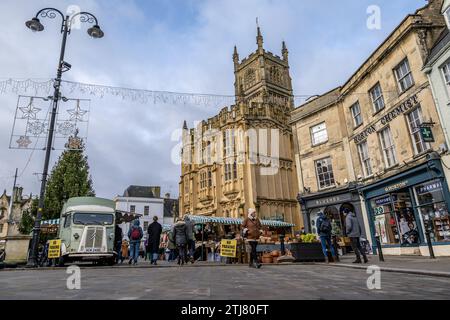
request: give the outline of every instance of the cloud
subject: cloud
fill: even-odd
[[[75,2],[84,11],[94,12],[106,36],[101,39],[91,39],[86,32],[86,26],[72,32],[68,41],[65,60],[72,64],[72,69],[63,76],[66,80],[157,90],[227,94],[234,94],[234,76],[231,56],[234,44],[238,47],[241,59],[256,49],[256,16],[262,28],[266,49],[280,55],[282,39],[287,41],[295,94],[315,94],[322,93],[344,82],[351,74],[402,19],[408,13],[424,4],[419,0],[406,3],[379,1],[383,16],[383,29],[375,32],[366,29],[366,8],[373,1],[283,1],[263,0],[139,1],[65,1],[57,1],[59,8],[66,8]],[[218,113],[222,105],[200,106],[191,105],[143,104],[114,97],[97,98],[74,92],[79,97],[92,99],[87,153],[97,195],[110,198],[120,193],[130,184],[160,185],[174,195],[178,194],[180,167],[171,162],[171,150],[177,143],[170,140],[172,131],[180,128],[185,118],[192,128],[194,121],[205,119]],[[3,0],[0,4],[0,11],[9,13],[0,20],[0,77],[33,78],[54,78],[60,46],[59,20],[41,19],[45,27],[45,32],[31,33],[23,24],[41,8],[55,5],[54,1]],[[0,96],[0,187],[10,188],[15,167],[22,171],[30,155],[29,151],[8,149],[17,95],[10,92]],[[19,181],[26,191],[35,193],[39,192],[39,181],[33,173],[42,171],[44,151],[35,151],[29,165]],[[59,152],[53,152],[52,165],[57,158]]]

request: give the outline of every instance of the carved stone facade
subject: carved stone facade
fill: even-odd
[[[298,190],[295,172],[292,131],[288,123],[290,113],[293,108],[293,98],[291,80],[289,73],[288,52],[283,42],[283,59],[263,49],[263,38],[258,27],[257,43],[259,48],[247,58],[240,62],[236,47],[233,56],[234,63],[236,102],[233,106],[224,108],[215,116],[198,124],[196,128],[188,129],[184,123],[180,191],[180,215],[189,214],[209,215],[221,217],[245,217],[248,208],[256,208],[260,217],[264,219],[283,219],[296,225],[296,230],[303,226],[296,198]]]

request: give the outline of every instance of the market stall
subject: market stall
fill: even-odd
[[[201,257],[206,257],[208,261],[225,261],[220,256],[220,244],[222,239],[233,239],[237,241],[236,250],[236,258],[226,260],[229,262],[242,263],[246,263],[248,259],[247,254],[249,250],[241,236],[241,225],[244,219],[238,218],[217,217],[205,216],[188,215],[189,219],[194,222],[195,226],[196,242],[196,249],[201,248]],[[258,251],[261,255],[264,252],[280,251],[281,241],[280,235],[283,238],[286,249],[289,249],[289,243],[293,240],[292,235],[292,228],[294,225],[283,221],[269,220],[260,220],[263,227],[263,233],[260,238],[260,245],[258,245]]]

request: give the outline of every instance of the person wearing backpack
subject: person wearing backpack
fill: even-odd
[[[173,235],[178,251],[178,264],[180,265],[184,265],[187,256],[186,254],[186,250],[188,242],[188,238],[185,221],[181,218],[178,218],[176,223],[173,227],[172,232],[173,230]]]
[[[134,260],[134,265],[137,265],[141,240],[143,237],[143,231],[140,225],[139,219],[135,219],[128,233],[128,237],[130,240],[130,257],[129,264],[131,264]]]
[[[361,227],[355,213],[351,211],[347,208],[344,209],[344,214],[346,214],[346,218],[345,223],[347,236],[351,239],[352,248],[356,256],[356,260],[352,263],[362,263],[361,258],[361,254],[363,257],[364,263],[368,263],[368,259],[365,250],[362,249],[360,241],[361,233]]]
[[[333,246],[331,240],[332,227],[330,219],[322,212],[319,212],[319,216],[317,220],[317,228],[319,235],[322,247],[322,250],[326,260],[329,262],[334,262],[334,258],[336,257],[335,251]],[[327,247],[328,245],[332,257],[330,258],[329,259],[327,251]]]

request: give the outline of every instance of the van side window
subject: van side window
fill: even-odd
[[[71,214],[67,214],[69,215],[66,215],[64,223],[64,228],[70,227],[71,223]]]

